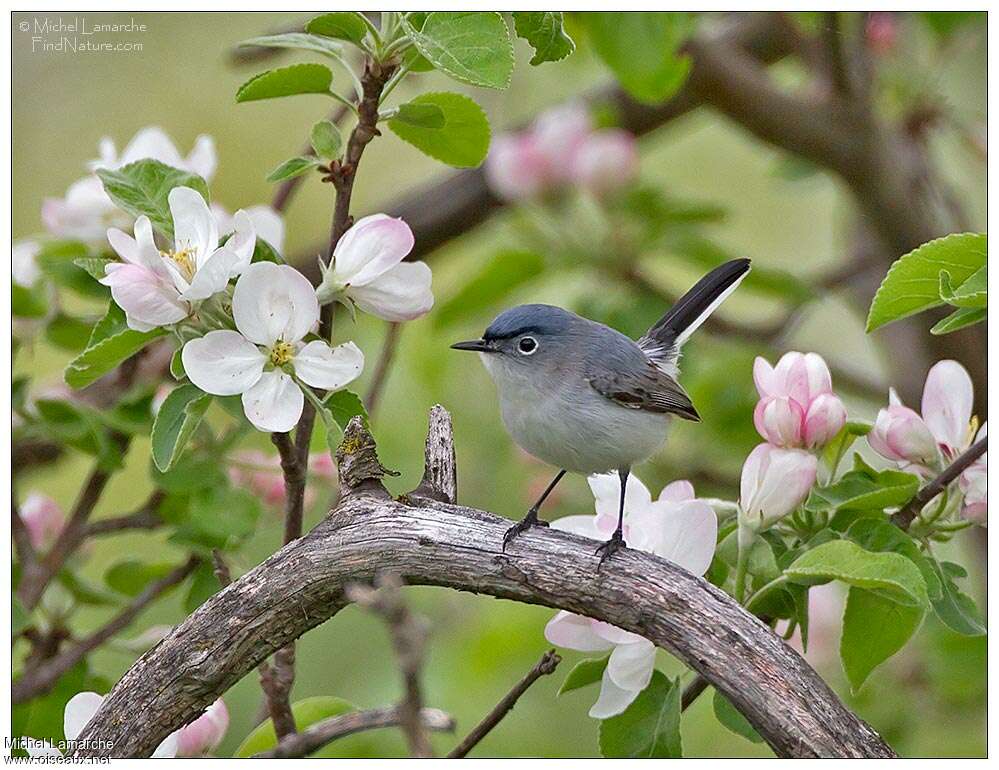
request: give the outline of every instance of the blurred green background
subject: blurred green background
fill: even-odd
[[[185,154],[198,134],[211,134],[218,144],[219,167],[211,193],[230,209],[268,201],[273,189],[263,177],[282,160],[299,152],[308,128],[330,108],[320,96],[236,106],[235,89],[262,66],[235,67],[228,56],[236,42],[308,19],[282,14],[133,14],[149,31],[133,35],[142,52],[87,54],[32,52],[30,37],[18,28],[31,14],[13,15],[13,231],[16,239],[40,232],[39,205],[80,177],[104,135],[122,147],[143,125],[161,125]],[[680,197],[724,205],[730,216],[711,231],[719,242],[762,263],[808,277],[843,259],[850,202],[838,181],[822,173],[795,180],[782,153],[753,139],[716,114],[701,109],[641,140],[642,179]],[[432,314],[403,328],[401,349],[373,425],[383,463],[402,474],[389,485],[394,493],[411,489],[419,478],[427,410],[439,401],[455,416],[462,502],[519,519],[550,469],[524,459],[502,431],[490,381],[475,359],[447,350],[448,343],[479,334],[496,308],[470,308],[462,323],[442,329]],[[983,756],[985,751],[985,640],[960,638],[929,621],[905,651],[878,670],[858,696],[851,696],[836,660],[836,631],[808,655],[840,694],[904,756]],[[541,633],[552,611],[437,589],[411,589],[412,602],[434,624],[425,674],[426,703],[452,712],[464,734],[530,667],[548,644]],[[401,686],[387,637],[379,621],[351,607],[300,640],[295,697],[335,694],[366,708],[396,700]],[[582,655],[569,651],[559,672],[540,681],[478,749],[475,756],[598,756],[597,723],[585,714],[596,696],[595,687],[555,699],[559,682]],[[986,99],[986,40],[984,20],[963,45],[934,60],[928,30],[907,22],[894,68],[920,85],[946,95],[947,106],[965,122],[984,122]],[[509,91],[474,91],[496,130],[523,122],[548,105],[610,81],[607,72],[583,47],[565,62],[530,68],[527,46],[517,40],[518,65]],[[735,499],[736,487],[726,485],[755,441],[749,417],[723,447],[704,439],[726,429],[704,408],[705,425],[679,425],[665,451],[638,474],[654,491],[694,467],[691,457],[710,457],[721,482],[697,491]],[[864,336],[862,321],[835,295],[812,307],[785,345],[790,349],[810,349],[884,384],[885,353]],[[374,212],[404,191],[448,172],[387,132],[366,153],[355,191],[354,213]],[[502,215],[430,256],[438,302],[447,299],[496,248],[515,244]],[[752,396],[751,350],[701,338],[684,351],[690,376],[719,367],[731,373],[726,390],[699,396],[743,402]],[[976,227],[985,228],[985,169],[955,135],[944,130],[934,146]],[[728,733],[715,720],[705,696],[683,718],[686,756],[768,756],[769,750]],[[287,213],[287,255],[301,254],[322,241],[330,220],[330,190],[310,177]],[[139,441],[98,507],[97,516],[120,514],[143,502],[148,493],[148,446]],[[143,533],[96,541],[81,571],[95,580],[124,555],[179,552],[162,535]],[[91,460],[75,454],[40,472],[16,479],[19,495],[43,489],[68,508]],[[233,721],[220,753],[232,752],[254,724],[261,694],[255,672],[225,695]],[[405,746],[394,730],[343,739],[326,750],[328,756],[401,756]],[[14,369],[57,384],[69,355],[40,342],[18,354]],[[274,512],[232,564],[235,574],[249,569],[279,547],[282,525]],[[598,287],[569,285],[552,276],[529,286],[510,300],[568,303]],[[593,501],[582,478],[566,481],[547,515],[591,512]],[[354,338],[373,362],[385,324],[360,315],[355,328],[339,327],[338,336]],[[183,616],[179,593],[144,614],[126,636],[157,623],[177,623]],[[754,321],[776,316],[770,301],[736,295],[724,312]],[[683,289],[696,275],[666,255],[648,266],[666,284]],[[93,658],[94,667],[113,682],[133,657],[105,650]],[[969,566],[979,602],[985,586],[966,539],[954,544],[957,560]],[[457,84],[429,74],[403,86],[398,96]],[[856,418],[873,418],[875,404],[849,404]],[[93,14],[87,21],[124,23],[128,14]],[[107,611],[82,612],[83,625],[99,623]],[[679,670],[678,664],[660,651],[662,669]],[[450,749],[452,737],[435,737],[437,751]],[[321,501],[309,514],[312,523],[324,513]],[[371,365],[357,391],[364,393]],[[792,82],[796,72],[777,69]]]

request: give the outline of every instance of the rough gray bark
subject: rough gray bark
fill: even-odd
[[[699,672],[740,710],[781,757],[889,757],[895,754],[876,732],[849,711],[807,663],[768,628],[716,587],[651,554],[624,549],[598,570],[592,541],[550,529],[529,531],[504,552],[500,549],[509,521],[488,512],[438,501],[428,495],[392,500],[378,480],[383,471],[370,436],[357,417],[349,425],[340,451],[343,498],[324,521],[211,598],[162,642],[139,659],[114,688],[80,738],[91,747],[76,753],[82,756],[147,756],[168,733],[189,722],[265,657],[336,614],[347,602],[345,586],[391,572],[412,584],[438,586],[576,612],[645,636]],[[436,410],[430,434],[448,435],[446,411]],[[442,499],[454,482],[448,477],[435,490]]]

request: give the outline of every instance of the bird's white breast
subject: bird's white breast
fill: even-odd
[[[665,440],[668,416],[624,407],[602,396],[581,377],[538,377],[508,364],[496,355],[482,354],[482,359],[498,387],[501,413],[505,426],[518,445],[534,456],[556,467],[585,474],[606,472],[628,467],[649,458]]]

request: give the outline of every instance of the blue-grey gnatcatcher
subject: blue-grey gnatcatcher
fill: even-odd
[[[516,443],[533,456],[561,469],[525,518],[505,533],[504,549],[515,536],[533,526],[548,526],[537,517],[540,507],[567,471],[588,474],[618,471],[621,487],[618,526],[611,538],[597,549],[602,561],[625,545],[622,529],[626,483],[632,466],[650,457],[664,441],[670,414],[696,421],[700,416],[677,380],[680,347],[734,289],[751,269],[749,259],[736,259],[717,267],[690,289],[637,343],[614,329],[550,305],[533,304],[517,306],[500,313],[479,340],[455,343],[451,348],[477,352],[497,385],[503,422]]]

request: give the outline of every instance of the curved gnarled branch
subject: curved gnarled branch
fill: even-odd
[[[411,584],[440,586],[581,613],[642,635],[681,659],[723,693],[749,720],[778,755],[798,757],[889,757],[894,752],[870,727],[849,711],[807,663],[760,621],[745,611],[722,591],[659,557],[625,548],[598,571],[591,540],[555,530],[532,531],[517,539],[505,554],[500,548],[508,521],[494,514],[453,504],[454,469],[449,415],[437,406],[431,413],[430,470],[419,493],[394,501],[377,480],[384,470],[377,459],[373,440],[357,418],[348,427],[341,450],[342,500],[324,521],[211,598],[122,677],[82,735],[81,755],[146,756],[170,732],[185,724],[268,655],[334,615],[348,603],[346,586],[390,571]]]

